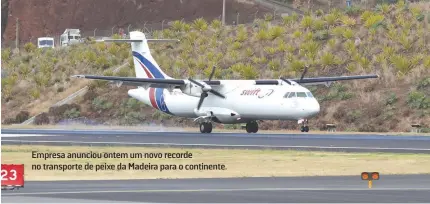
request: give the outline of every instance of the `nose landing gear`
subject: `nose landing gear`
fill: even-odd
[[[299,120],[299,124],[300,123],[302,124],[301,128],[301,132],[309,132],[308,120],[306,119],[301,119],[303,120]]]

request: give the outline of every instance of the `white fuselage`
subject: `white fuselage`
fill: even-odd
[[[200,97],[192,96],[185,94],[179,89],[170,90],[161,88],[151,88],[145,89],[141,87],[129,90],[128,95],[159,110],[169,114],[182,117],[193,118],[201,116],[207,116],[211,114],[216,117],[217,122],[228,124],[242,123],[254,120],[299,120],[309,118],[319,113],[320,109],[319,103],[312,95],[309,90],[296,83],[279,85],[255,85],[255,80],[221,80],[221,85],[217,86],[216,90],[225,95],[225,99],[216,96],[210,93],[205,99],[200,109],[197,112],[197,105]],[[289,98],[285,95],[290,92],[301,93]]]

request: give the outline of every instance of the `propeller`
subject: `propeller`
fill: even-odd
[[[224,98],[225,98],[225,96],[217,91],[212,89],[212,87],[205,83],[204,84],[190,78],[188,80],[193,83],[201,87],[203,92],[202,93],[200,97],[200,99],[198,103],[197,110],[199,110],[204,100],[208,95],[207,91],[219,97]],[[215,72],[215,67],[214,65],[211,73],[209,77],[209,80],[210,82]]]
[[[308,66],[305,66],[304,71],[302,73],[301,77],[297,83],[301,84],[300,83],[303,79],[308,70]],[[285,77],[280,77],[280,79],[284,81],[290,85],[291,85],[291,81],[290,80],[283,78]]]

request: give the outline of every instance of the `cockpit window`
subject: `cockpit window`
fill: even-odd
[[[289,98],[291,98],[296,97],[296,93],[295,92],[291,92],[288,97]]]
[[[314,97],[311,92],[306,92],[307,96],[311,98],[315,98]]]
[[[302,97],[306,98],[307,96],[305,92],[297,92],[297,97]]]
[[[287,92],[284,96],[284,98],[287,98],[290,93],[291,92]]]

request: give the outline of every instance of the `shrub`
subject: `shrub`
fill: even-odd
[[[313,29],[319,31],[319,30],[323,30],[326,24],[325,23],[323,20],[315,20],[315,21],[312,26]]]
[[[265,21],[272,21],[273,19],[273,15],[270,13],[266,13],[264,16]]]
[[[6,62],[10,59],[11,53],[11,52],[10,48],[4,48],[6,49],[2,49],[1,51],[1,55],[2,65],[5,61]]]
[[[237,32],[236,39],[238,42],[244,42],[248,37],[248,32],[245,31],[247,30],[241,29]]]
[[[100,67],[98,68],[106,69],[110,67],[111,66],[109,62],[106,57],[102,55],[103,56],[99,56],[96,61],[96,66]]]
[[[193,21],[193,26],[196,30],[203,31],[207,30],[208,26],[207,22],[202,18],[199,18]]]
[[[60,92],[62,92],[64,91],[64,87],[58,87],[57,90],[58,94]]]
[[[351,18],[347,16],[343,16],[341,20],[343,24],[343,25],[348,26],[350,27],[355,25],[356,23],[355,19]]]
[[[270,60],[267,66],[270,70],[274,71],[278,71],[281,65],[279,61],[280,60],[276,60],[272,59],[273,60]]]
[[[347,28],[347,30],[346,28],[342,34],[342,36],[346,39],[350,39],[354,38],[354,31],[351,30],[353,29]]]
[[[174,31],[178,32],[183,31],[184,27],[184,23],[182,21],[176,20],[177,21],[173,21],[171,25],[171,29]]]
[[[372,15],[370,16],[366,19],[364,24],[365,26],[365,27],[369,28],[374,27],[378,25],[384,20],[384,16],[382,15]]]
[[[73,109],[67,110],[65,111],[63,115],[66,118],[70,119],[74,118],[78,118],[80,115],[80,111],[75,108],[71,108]]]
[[[324,67],[330,66],[336,64],[336,59],[334,55],[331,53],[327,52],[323,54],[320,59],[321,63]]]
[[[420,90],[427,90],[429,93],[430,95],[430,77],[426,77],[428,78],[425,78],[418,83],[417,89]]]
[[[38,48],[33,44],[34,43],[29,42],[25,44],[24,47],[25,51],[31,53],[36,49]]]
[[[300,23],[302,27],[306,29],[310,29],[312,27],[313,23],[313,18],[310,16],[305,16]]]
[[[385,104],[387,105],[391,105],[395,104],[398,100],[398,98],[395,93],[391,93],[387,99]]]
[[[419,109],[425,109],[430,108],[430,98],[425,95],[424,93],[417,91],[413,91],[408,94],[407,104],[412,108]]]
[[[410,72],[419,62],[416,58],[408,59],[408,57],[401,55],[395,55],[390,58],[390,61],[395,68],[397,69],[398,73],[404,75]]]
[[[269,32],[267,30],[261,29],[260,29],[257,34],[257,39],[260,40],[268,40],[270,37]]]
[[[96,97],[92,102],[92,108],[94,108],[96,110],[103,110],[110,109],[113,105],[113,103],[108,101],[105,99],[100,97]]]
[[[29,115],[30,115],[28,111],[21,111],[16,115],[15,120],[16,123],[21,123],[29,119]]]
[[[269,35],[272,40],[282,36],[284,32],[285,32],[283,28],[278,26],[273,26],[275,27],[271,27],[269,30]]]
[[[332,13],[329,14],[327,14],[324,18],[329,26],[333,26],[336,25],[336,24],[339,19],[337,18],[339,17]]]
[[[222,22],[220,20],[216,19],[214,19],[211,23],[211,27],[214,29],[218,29],[222,26]]]
[[[39,125],[49,124],[50,123],[48,115],[46,112],[44,112],[41,114],[36,116],[34,122],[34,124]]]
[[[258,73],[254,66],[253,66],[250,64],[237,63],[237,64],[232,65],[231,68],[232,71],[240,73],[241,76],[246,79],[254,79],[258,77]]]

